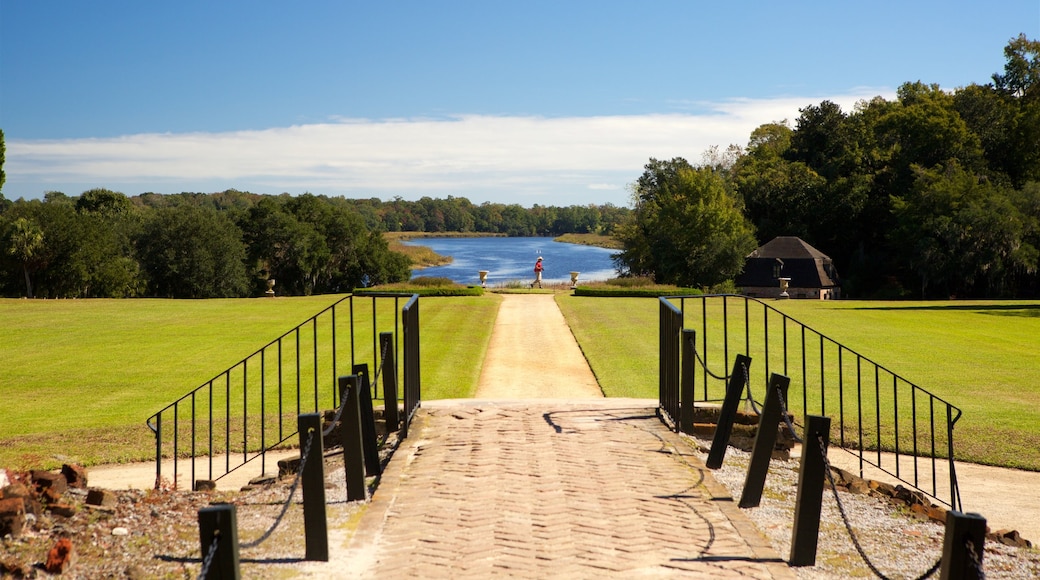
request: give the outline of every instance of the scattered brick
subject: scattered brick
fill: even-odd
[[[61,538],[49,552],[45,566],[45,570],[51,574],[61,574],[68,570],[74,563],[76,556],[74,546],[69,538]]]

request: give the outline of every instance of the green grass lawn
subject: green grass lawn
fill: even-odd
[[[942,397],[963,411],[963,416],[955,427],[957,459],[980,463],[1040,470],[1040,345],[1040,302],[1014,301],[896,302],[832,301],[792,301],[772,303],[784,312],[849,347],[870,357],[929,391]]]
[[[52,467],[68,460],[89,464],[151,459],[155,439],[143,423],[151,414],[337,300],[336,296],[294,298],[180,301],[168,300],[0,300],[0,319],[4,333],[0,340],[0,467]],[[1040,411],[1034,403],[1040,393],[1040,302],[925,302],[797,301],[769,302],[792,317],[872,359],[964,410],[956,429],[956,447],[959,460],[1040,470]],[[647,298],[577,298],[564,292],[555,296],[607,396],[657,398],[658,300]],[[420,307],[423,399],[469,397],[474,393],[501,296],[490,294],[478,297],[422,298]]]
[[[893,302],[770,300],[769,305],[880,364],[960,408],[964,412],[955,429],[956,459],[1040,471],[1040,366],[1040,302]],[[650,299],[579,298],[559,295],[558,301],[607,396],[657,397],[658,300]]]
[[[85,465],[153,459],[155,438],[144,422],[152,414],[336,301],[341,296],[314,296],[232,300],[0,300],[0,319],[4,333],[0,343],[0,466],[12,468],[51,468],[71,460]],[[468,397],[474,392],[500,297],[492,295],[483,297],[427,298],[421,301],[423,392],[425,398]],[[371,318],[366,306],[358,306],[356,316]],[[366,338],[359,338],[358,350],[371,351]]]

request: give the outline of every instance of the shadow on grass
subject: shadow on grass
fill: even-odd
[[[880,311],[955,311],[976,312],[980,314],[1005,316],[1040,317],[1040,304],[1026,304],[1016,303],[1014,304],[947,304],[874,306],[855,307],[851,310]]]

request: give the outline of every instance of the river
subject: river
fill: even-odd
[[[479,271],[488,270],[487,285],[501,285],[516,281],[529,284],[534,278],[533,269],[536,259],[543,256],[543,283],[570,282],[572,270],[579,272],[579,281],[583,282],[607,280],[617,276],[611,257],[617,250],[552,241],[552,237],[478,237],[474,238],[424,238],[409,240],[405,244],[428,246],[438,254],[453,257],[453,263],[446,265],[413,270],[413,276],[446,277],[459,284],[472,285],[480,284]]]

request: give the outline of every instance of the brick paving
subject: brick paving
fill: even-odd
[[[424,402],[409,436],[393,456],[343,556],[353,576],[365,578],[599,578],[664,577],[717,578],[792,578],[796,577],[679,436],[667,430],[654,413],[655,401],[615,399],[500,401],[467,400]]]

